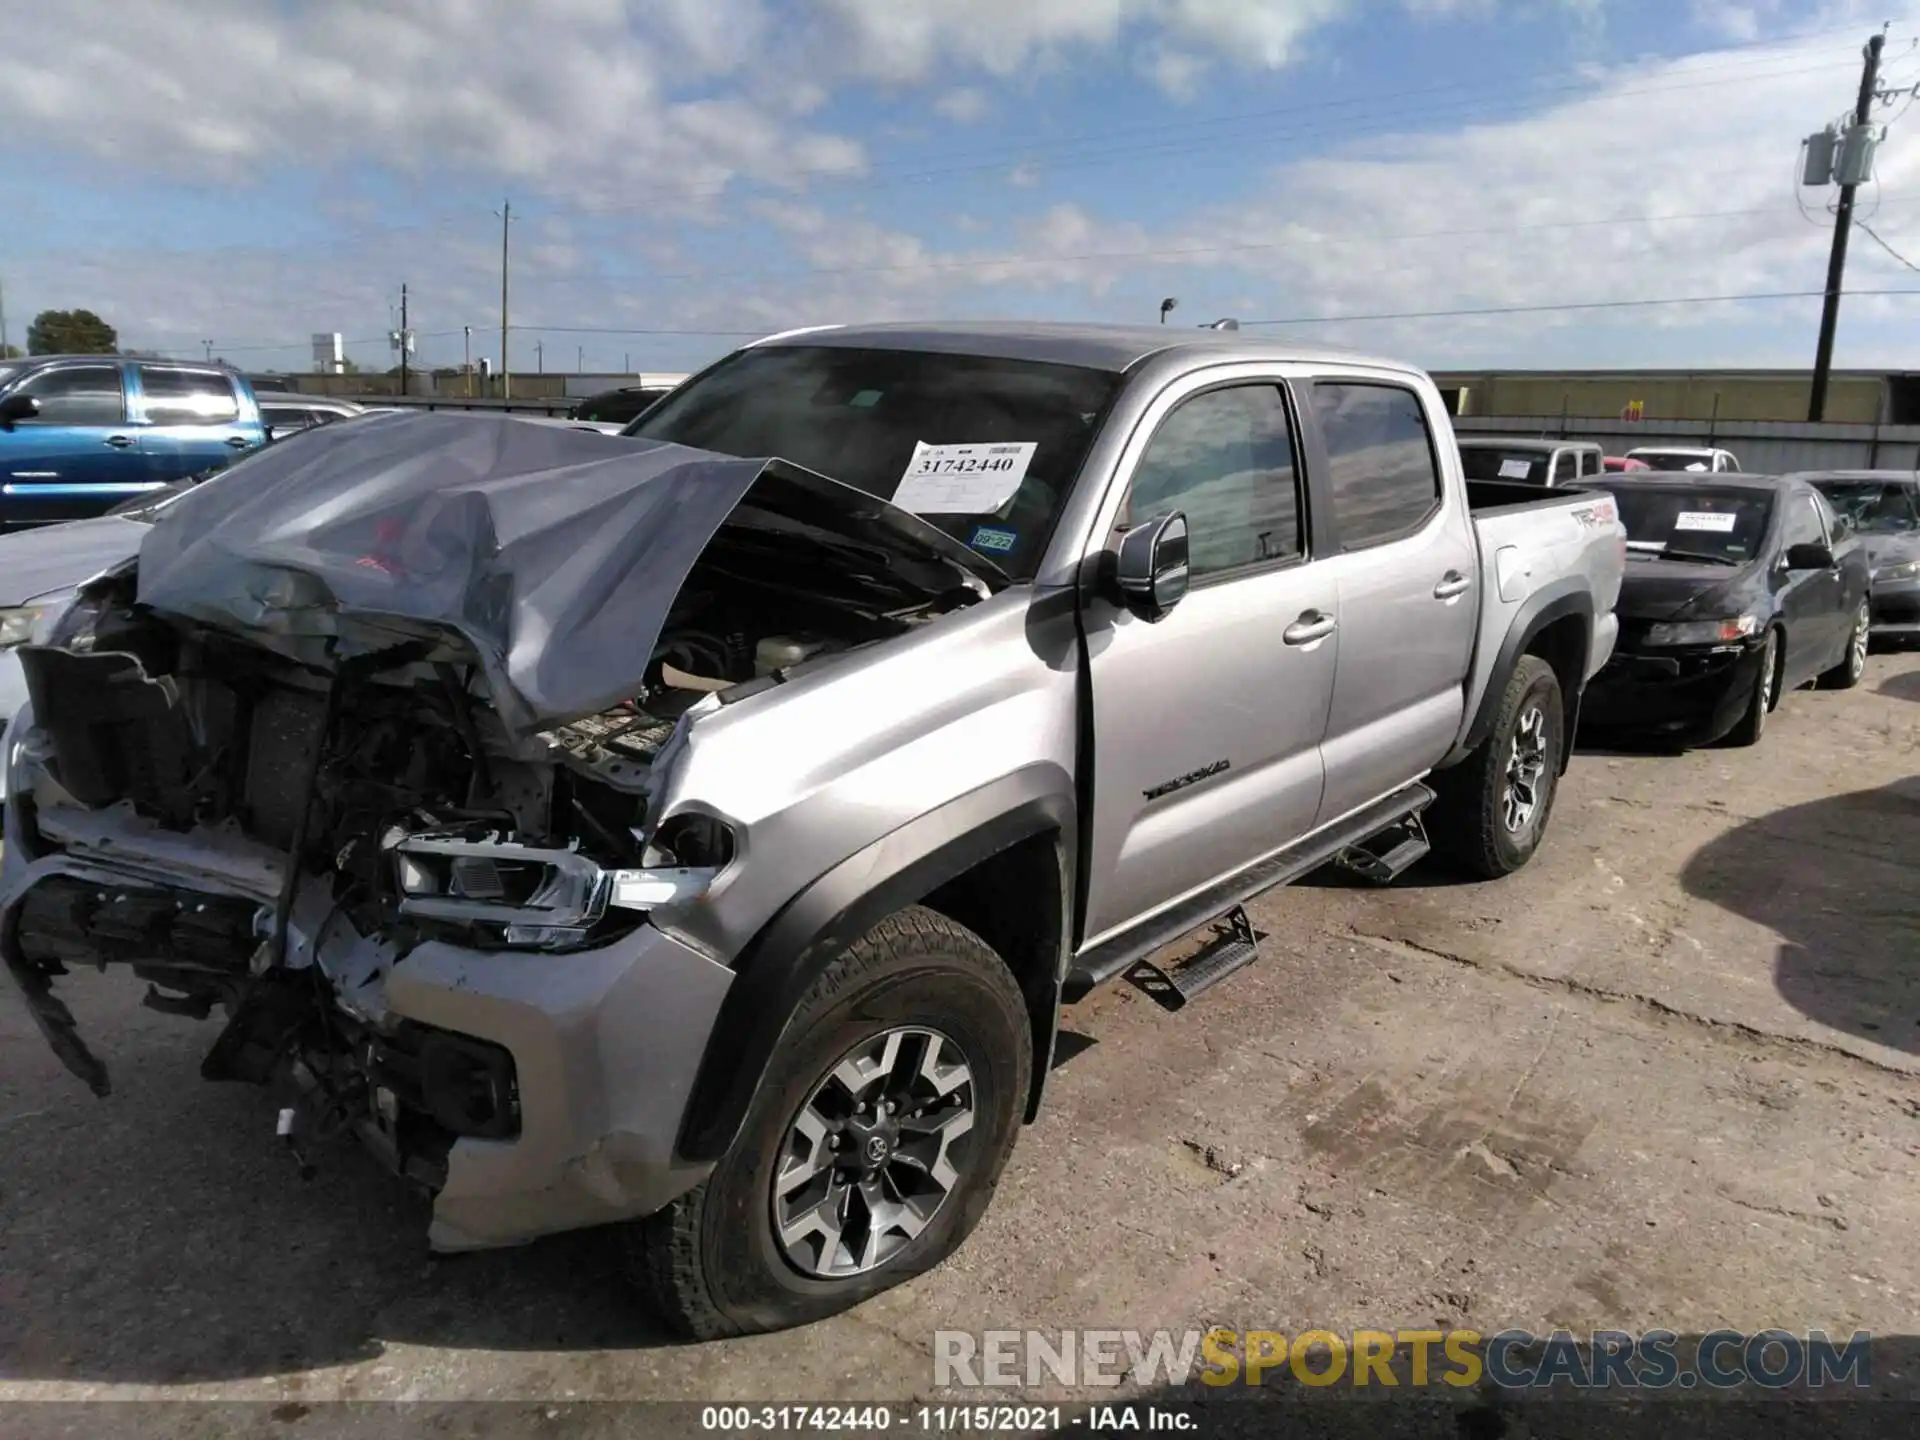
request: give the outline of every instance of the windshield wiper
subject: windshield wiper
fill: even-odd
[[[1688,561],[1693,561],[1738,566],[1744,562],[1740,559],[1715,552],[1708,552],[1679,549],[1668,546],[1659,552],[1660,558]]]

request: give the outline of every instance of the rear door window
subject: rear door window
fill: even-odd
[[[1334,520],[1341,549],[1351,551],[1409,535],[1439,508],[1442,492],[1436,452],[1419,399],[1412,391],[1390,384],[1365,382],[1317,382],[1313,387],[1313,406],[1325,446]]]
[[[231,380],[221,372],[145,366],[138,368],[145,416],[149,423],[159,425],[204,425],[230,423],[239,419],[239,407]]]
[[[21,382],[16,393],[31,395],[40,402],[40,414],[33,420],[22,423],[75,426],[110,426],[122,424],[126,418],[122,374],[117,364],[63,366],[33,374]]]
[[[1555,453],[1551,484],[1556,486],[1570,482],[1577,478],[1577,458],[1575,452],[1563,450]]]

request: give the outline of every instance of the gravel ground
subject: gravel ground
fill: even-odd
[[[941,1328],[1548,1328],[1872,1330],[1880,1386],[1915,1390],[1912,1337],[1920,1330],[1920,1202],[1912,1185],[1920,1124],[1920,654],[1876,655],[1860,690],[1789,695],[1757,751],[1706,749],[1681,756],[1582,753],[1565,779],[1546,847],[1526,871],[1502,883],[1458,886],[1420,868],[1387,891],[1322,882],[1270,895],[1253,908],[1264,957],[1175,1016],[1122,986],[1075,1007],[1047,1113],[1025,1134],[989,1218],[953,1263],[844,1317],[802,1332],[701,1347],[670,1346],[627,1299],[596,1236],[572,1236],[517,1252],[436,1259],[424,1249],[425,1210],[352,1150],[337,1151],[305,1185],[273,1141],[273,1109],[259,1092],[201,1084],[195,1072],[213,1029],[138,1009],[137,986],[87,976],[66,991],[119,1084],[98,1103],[51,1058],[10,990],[0,997],[0,1399],[252,1399],[283,1433],[321,1434],[329,1399],[425,1401],[443,1433],[552,1428],[575,1402],[634,1399],[899,1401],[932,1394],[931,1333]],[[207,1434],[205,1411],[146,1412],[142,1433]],[[37,1428],[64,1431],[75,1412],[45,1407]],[[508,1402],[469,1423],[453,1401]]]

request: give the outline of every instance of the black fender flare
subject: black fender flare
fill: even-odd
[[[735,975],[709,1036],[680,1127],[677,1151],[689,1163],[717,1161],[731,1147],[800,1000],[836,955],[883,919],[1018,843],[1051,831],[1059,835],[1064,904],[1044,1020],[1046,1045],[1035,1049],[1036,1073],[1044,1075],[1057,1029],[1060,988],[1071,953],[1070,927],[1077,859],[1077,809],[1072,775],[1055,764],[1028,766],[948,801],[867,845],[812,882],[785,905],[739,954]]]
[[[1563,688],[1565,719],[1560,771],[1564,773],[1572,755],[1580,705],[1586,681],[1584,673],[1594,628],[1594,606],[1591,591],[1580,578],[1570,577],[1548,584],[1527,598],[1515,614],[1494,659],[1489,678],[1466,734],[1446,761],[1447,767],[1460,761],[1483,745],[1492,731],[1502,695],[1521,658],[1545,628],[1572,615],[1582,622],[1583,638],[1575,685]]]

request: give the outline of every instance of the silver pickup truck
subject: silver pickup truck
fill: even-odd
[[[1523,866],[1543,838],[1585,684],[1610,654],[1625,538],[1608,495],[1464,482],[1444,407],[1429,377],[1407,365],[1216,332],[1005,325],[832,328],[776,336],[726,357],[614,438],[476,417],[377,415],[267,451],[166,508],[133,561],[87,585],[42,643],[18,647],[30,697],[9,733],[0,953],[54,1051],[102,1096],[110,1080],[52,987],[71,966],[130,967],[158,1010],[221,1021],[202,1073],[274,1087],[277,1136],[307,1166],[325,1137],[349,1131],[434,1195],[433,1245],[464,1250],[609,1224],[654,1306],[687,1335],[732,1335],[820,1318],[939,1262],[966,1239],[1042,1094],[1062,1004],[1125,976],[1174,1009],[1258,955],[1244,901],[1331,862],[1384,884],[1424,853],[1486,878]],[[1204,941],[1183,965],[1163,955],[1187,935]]]

